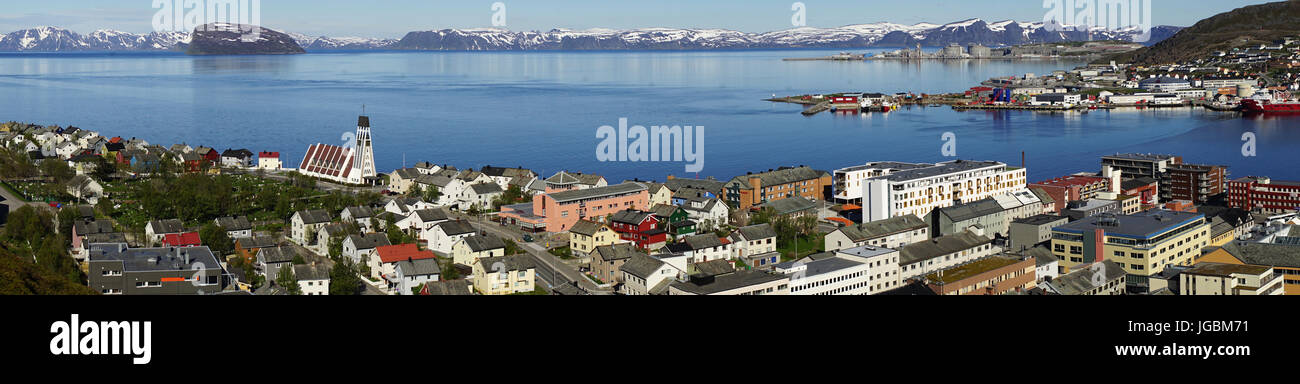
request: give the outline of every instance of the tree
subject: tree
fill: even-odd
[[[408,197],[423,197],[424,193],[419,183],[413,183],[411,187],[408,189],[407,194]]]
[[[343,238],[342,236],[331,236],[329,240],[328,249],[328,256],[333,260],[337,261],[341,258]]]
[[[455,263],[447,263],[443,265],[440,279],[445,280],[455,280],[460,278],[460,275],[454,264]]]
[[[435,203],[439,200],[442,195],[438,187],[434,185],[430,185],[427,190],[423,193],[423,197],[430,203]]]
[[[290,295],[301,295],[301,288],[293,274],[292,267],[285,266],[280,268],[275,281],[276,284],[286,289]]]
[[[345,260],[336,263],[330,271],[330,282],[329,295],[356,295],[361,292],[362,282],[359,277],[357,269],[351,260]]]
[[[101,156],[96,156],[94,162],[94,169],[91,174],[96,180],[105,181],[112,177],[112,176],[117,170],[115,162],[108,159],[108,158]]]
[[[67,165],[67,163],[63,161],[42,161],[39,167],[41,172],[44,176],[52,178],[54,183],[60,184],[65,183],[76,175],[75,171]]]
[[[796,219],[796,225],[800,232],[805,236],[812,236],[815,232],[818,225],[817,217],[805,215]]]
[[[771,223],[775,215],[775,211],[771,208],[765,207],[749,215],[748,225],[756,225],[760,224]]]
[[[233,243],[226,229],[211,222],[200,228],[199,233],[200,238],[204,245],[208,246],[211,251],[217,256],[227,255],[234,251]]]
[[[519,254],[524,252],[513,239],[504,239],[505,249],[505,255],[512,255]]]

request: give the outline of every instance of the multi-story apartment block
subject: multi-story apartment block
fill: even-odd
[[[1273,214],[1293,212],[1300,207],[1300,182],[1288,181],[1276,181],[1266,177],[1249,176],[1229,181],[1227,189],[1229,205],[1234,208],[1238,208],[1254,212]]]
[[[889,175],[868,179],[863,186],[863,221],[867,222],[908,215],[925,217],[934,209],[947,207],[963,202],[975,201],[1027,188],[1025,168],[1010,167],[1001,162],[956,160],[927,167],[894,172]]]
[[[727,182],[724,188],[725,193],[724,200],[734,208],[747,210],[755,206],[796,196],[811,200],[825,200],[826,189],[830,187],[832,182],[830,174],[824,171],[815,170],[805,166],[795,168],[785,167],[760,173],[749,173],[744,176],[738,176]]]
[[[1210,197],[1224,192],[1225,179],[1228,173],[1225,167],[1210,165],[1176,164],[1168,167],[1166,172],[1160,183],[1161,201],[1186,200],[1191,201],[1197,204],[1203,204],[1209,201]]]
[[[1283,291],[1288,295],[1300,295],[1300,243],[1292,237],[1284,237],[1273,243],[1239,242],[1231,242],[1219,248],[1212,248],[1196,261],[1247,265],[1273,268],[1274,274],[1282,278]]]
[[[1111,259],[1121,265],[1128,274],[1127,284],[1140,290],[1147,288],[1149,276],[1156,274],[1169,265],[1191,265],[1211,240],[1210,225],[1202,213],[1161,210],[1152,210],[1132,215],[1102,214],[1088,217],[1053,229],[1052,251],[1061,261],[1061,266],[1067,269]]]
[[[862,165],[835,170],[832,175],[833,197],[837,203],[854,204],[862,204],[863,191],[862,183],[868,179],[876,177],[885,176],[897,171],[929,167],[933,164],[919,164],[887,161],[885,162],[875,162]]]
[[[527,231],[542,232],[567,232],[580,220],[589,220],[606,223],[606,216],[628,209],[641,210],[648,210],[649,196],[648,188],[644,183],[630,182],[617,185],[600,187],[578,188],[538,195],[531,203],[503,206],[500,215],[507,224],[518,225]]]

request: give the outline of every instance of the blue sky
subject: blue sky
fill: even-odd
[[[752,32],[761,32],[791,28],[792,0],[751,0],[499,0],[506,5],[506,28],[513,30],[547,30],[555,27],[578,29],[598,27],[619,29],[650,27],[721,28]],[[262,24],[275,29],[314,35],[382,37],[398,38],[410,31],[449,28],[491,27],[493,0],[262,0]],[[803,0],[807,10],[807,26],[828,27],[885,21],[909,24],[921,22],[943,23],[976,17],[991,21],[1011,19],[1022,21],[1041,21],[1046,11],[1041,0],[958,1],[954,0]],[[49,25],[64,27],[83,33],[105,28],[137,33],[150,32],[155,9],[152,0],[77,0],[31,1],[10,0],[0,11],[0,33],[26,28]],[[1153,0],[1153,24],[1186,26],[1206,17],[1238,7],[1268,1],[1220,0]]]

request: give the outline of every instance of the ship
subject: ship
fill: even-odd
[[[1241,101],[1241,107],[1243,112],[1256,114],[1261,113],[1269,114],[1276,113],[1300,113],[1300,100],[1298,100],[1288,93],[1282,92],[1275,94],[1263,92],[1254,95]]]

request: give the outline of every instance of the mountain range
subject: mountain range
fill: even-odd
[[[1012,21],[988,23],[978,18],[947,24],[922,23],[910,25],[890,23],[859,24],[833,28],[803,27],[763,33],[749,33],[720,29],[647,28],[626,30],[598,29],[579,30],[555,29],[548,31],[513,31],[491,28],[469,29],[448,29],[410,32],[400,39],[381,39],[354,37],[316,37],[292,33],[286,33],[307,51],[388,49],[411,50],[501,51],[510,50],[616,50],[635,49],[658,50],[788,48],[848,48],[938,46],[953,44],[982,44],[991,46],[1095,40],[1131,41],[1141,33],[1137,29],[1107,30],[1096,28],[1091,30]],[[84,35],[57,27],[40,27],[0,35],[0,51],[21,52],[120,51],[153,51],[186,50],[192,34],[176,32],[140,34],[103,30]],[[1151,44],[1173,35],[1180,27],[1161,26],[1152,29]]]

